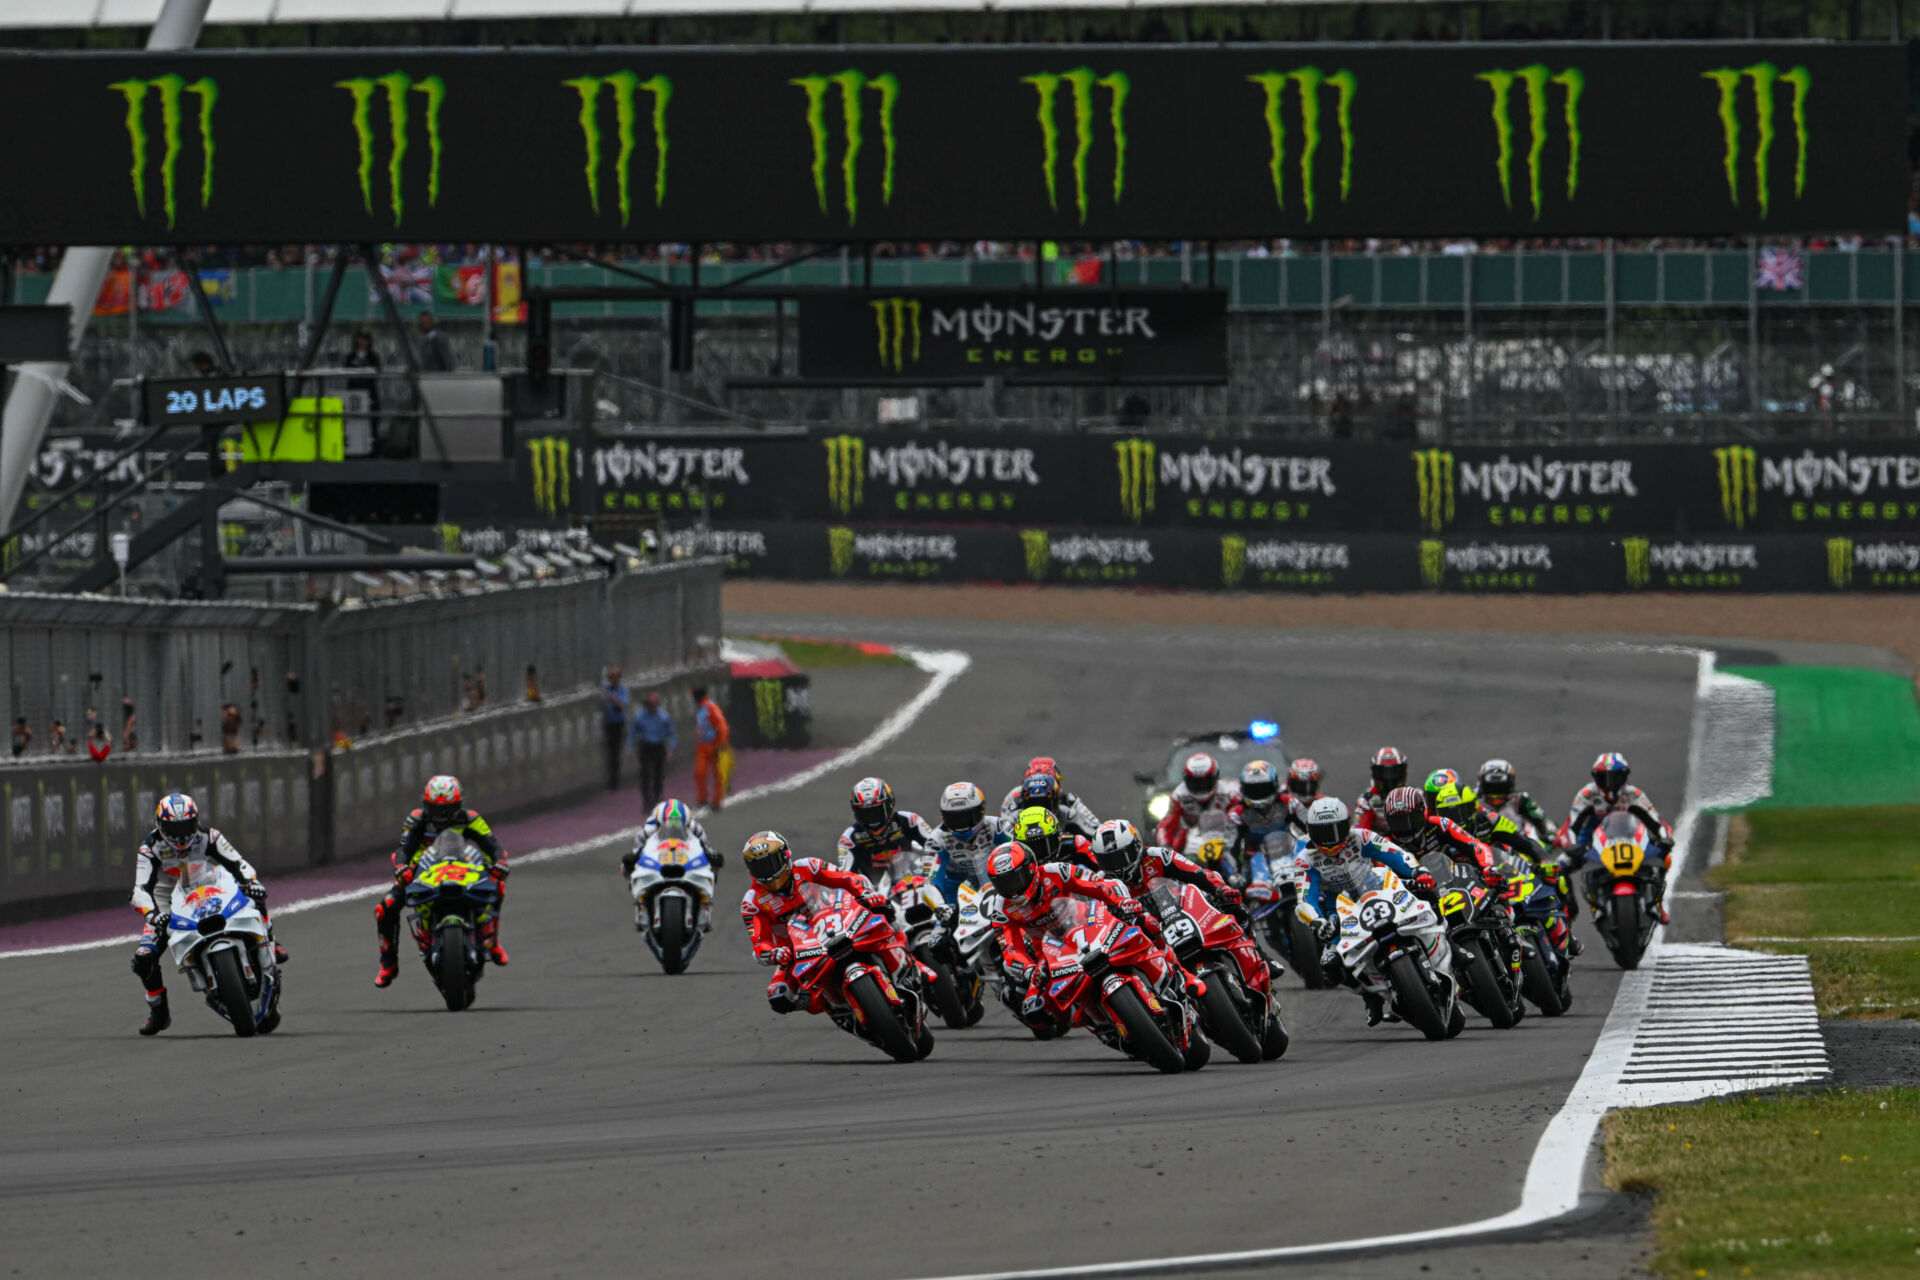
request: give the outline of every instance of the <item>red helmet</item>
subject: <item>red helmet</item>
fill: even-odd
[[[856,823],[872,831],[880,831],[890,823],[895,814],[895,800],[890,785],[879,777],[868,777],[859,781],[853,788],[850,803]]]
[[[437,825],[443,825],[451,821],[458,813],[462,803],[462,791],[458,779],[451,775],[438,775],[428,780],[423,795],[423,807],[428,818]]]
[[[1008,901],[1026,902],[1030,897],[1037,882],[1040,864],[1033,852],[1017,840],[998,845],[989,856],[987,867],[988,874],[996,890]]]
[[[1294,760],[1289,766],[1287,781],[1288,790],[1305,802],[1320,795],[1322,772],[1316,761],[1305,757]]]
[[[1408,773],[1408,757],[1396,747],[1387,746],[1378,750],[1371,759],[1370,770],[1375,790],[1383,795],[1406,784]]]
[[[1061,771],[1055,759],[1051,757],[1037,756],[1030,760],[1025,770],[1024,777],[1032,777],[1039,773],[1049,775],[1059,780],[1061,776]]]
[[[1392,790],[1385,796],[1384,815],[1387,832],[1398,841],[1410,840],[1419,833],[1427,819],[1427,801],[1424,791],[1410,786],[1402,786]]]
[[[1189,793],[1197,797],[1210,796],[1217,787],[1219,776],[1219,767],[1215,758],[1205,752],[1197,752],[1188,758],[1184,765],[1183,779]]]

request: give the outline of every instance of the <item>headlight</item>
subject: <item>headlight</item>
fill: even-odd
[[[1152,797],[1147,804],[1147,811],[1151,818],[1156,822],[1163,820],[1170,810],[1172,805],[1170,794],[1161,793]]]

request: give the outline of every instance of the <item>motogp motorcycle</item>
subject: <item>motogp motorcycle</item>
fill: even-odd
[[[1196,886],[1162,877],[1149,888],[1141,903],[1160,920],[1163,945],[1177,956],[1188,971],[1201,978],[1207,988],[1200,1001],[1199,1016],[1207,1037],[1245,1064],[1277,1059],[1285,1053],[1289,1040],[1272,987],[1271,974],[1264,959],[1233,917],[1217,909]]]
[[[1511,1029],[1523,1019],[1525,1006],[1499,932],[1507,909],[1502,895],[1482,882],[1477,866],[1438,856],[1430,860],[1427,868],[1435,873],[1439,888],[1438,906],[1445,925],[1452,958],[1452,971],[1467,1002],[1497,1029]]]
[[[1455,1037],[1465,1027],[1451,951],[1441,919],[1429,904],[1411,892],[1393,871],[1375,865],[1357,895],[1341,894],[1337,900],[1339,933],[1331,950],[1360,987],[1384,995],[1393,1011],[1432,1041]]]
[[[950,1029],[963,1029],[975,1025],[985,1013],[980,996],[985,985],[979,972],[958,951],[953,930],[959,924],[959,915],[929,878],[933,859],[916,859],[901,853],[879,877],[874,887],[890,898],[895,924],[906,938],[916,960],[935,975],[926,990],[930,1003]]]
[[[232,874],[214,860],[187,861],[173,892],[169,910],[167,946],[171,960],[215,1013],[230,1023],[235,1035],[242,1037],[271,1033],[279,1024],[280,981],[266,919]]]
[[[683,973],[696,954],[709,925],[716,871],[706,851],[680,831],[670,828],[655,834],[639,852],[628,880],[635,908],[635,927],[644,934],[648,947],[668,975]]]
[[[1555,924],[1564,918],[1562,901],[1552,881],[1547,879],[1539,867],[1520,856],[1502,851],[1496,854],[1508,881],[1503,895],[1513,916],[1522,951],[1521,988],[1524,996],[1546,1017],[1557,1017],[1571,1006],[1570,957],[1553,938]]]
[[[1274,954],[1289,963],[1309,989],[1322,989],[1333,985],[1321,963],[1322,949],[1309,924],[1299,918],[1297,909],[1308,883],[1307,867],[1301,856],[1301,842],[1283,831],[1268,836],[1266,854],[1273,897],[1263,902],[1248,901],[1254,922],[1261,928]]]
[[[489,872],[485,856],[456,830],[448,829],[415,862],[413,875],[406,887],[406,902],[411,911],[410,928],[426,966],[449,1011],[461,1011],[472,1005],[477,981],[485,973],[484,957],[478,939],[481,926],[491,919],[499,904],[499,887]]]
[[[836,1024],[902,1063],[925,1058],[934,1049],[934,1038],[927,1024],[919,970],[911,955],[895,954],[894,931],[886,917],[871,911],[853,895],[824,885],[806,882],[799,889],[807,905],[788,919],[787,926],[794,959],[791,972],[795,984],[809,996],[822,995]]]
[[[1621,812],[1607,815],[1593,830],[1586,845],[1585,859],[1589,868],[1583,886],[1598,929],[1620,969],[1636,969],[1659,922],[1655,913],[1660,886],[1654,863],[1663,856],[1656,848],[1653,833],[1634,814]]]
[[[1042,942],[1043,981],[1039,984],[1046,1013],[1060,1023],[1085,1026],[1106,1044],[1169,1075],[1205,1067],[1211,1047],[1186,996],[1184,979],[1169,957],[1141,928],[1124,922],[1100,903],[1075,897],[1056,903]]]

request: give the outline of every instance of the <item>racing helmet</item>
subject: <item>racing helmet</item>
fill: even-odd
[[[1425,824],[1428,812],[1426,795],[1420,790],[1409,786],[1403,786],[1389,791],[1384,802],[1384,818],[1387,831],[1396,841],[1404,844],[1414,839]]]
[[[155,817],[157,828],[163,840],[177,851],[183,851],[189,847],[199,830],[199,817],[196,803],[186,793],[172,793],[161,799],[156,806]]]
[[[1036,805],[1021,809],[1016,818],[1013,830],[1014,840],[1043,862],[1055,861],[1060,857],[1061,829],[1059,818],[1050,810]]]
[[[1247,763],[1242,769],[1240,777],[1240,795],[1246,807],[1261,815],[1269,814],[1276,804],[1279,791],[1279,776],[1277,767],[1271,761],[1255,760]]]
[[[764,830],[751,836],[743,848],[743,862],[754,881],[776,892],[785,892],[792,884],[792,860],[790,847],[786,839],[776,831]]]
[[[943,791],[940,801],[941,821],[943,828],[960,835],[972,832],[984,819],[985,797],[980,788],[969,782],[962,781],[953,783]]]
[[[895,815],[895,800],[891,787],[885,780],[878,777],[866,777],[857,782],[852,790],[850,804],[856,824],[870,831],[880,831],[886,828]]]
[[[1370,772],[1374,787],[1382,795],[1406,783],[1408,767],[1407,755],[1397,748],[1387,745],[1375,752],[1370,761]]]
[[[459,781],[454,775],[436,775],[427,783],[423,793],[422,805],[425,817],[436,827],[444,827],[453,821],[459,812],[462,802],[462,793]]]
[[[1096,831],[1093,841],[1095,862],[1103,872],[1131,885],[1139,871],[1144,857],[1145,848],[1137,829],[1128,819],[1114,819],[1102,823]]]
[[[1428,796],[1434,810],[1440,816],[1456,823],[1465,824],[1476,813],[1478,798],[1472,787],[1456,782],[1442,785],[1437,791],[1429,791]]]
[[[1059,780],[1056,774],[1042,772],[1030,774],[1023,779],[1019,789],[1019,808],[1038,806],[1052,810],[1057,807],[1061,793]]]
[[[1059,781],[1063,778],[1062,772],[1056,760],[1052,757],[1036,756],[1030,760],[1023,774],[1023,778],[1029,778],[1039,774],[1047,774]]]
[[[1335,797],[1322,796],[1310,806],[1307,816],[1308,837],[1311,843],[1323,851],[1338,849],[1346,843],[1351,830],[1351,816],[1345,804]]]
[[[1457,772],[1449,768],[1436,769],[1426,777],[1422,788],[1438,810],[1437,795],[1448,787],[1458,788],[1463,784]]]
[[[1594,783],[1609,801],[1616,800],[1627,783],[1630,773],[1630,766],[1625,756],[1617,752],[1606,752],[1599,756],[1592,767],[1592,775]]]
[[[691,812],[683,802],[676,799],[661,802],[655,806],[649,816],[649,821],[661,832],[677,829],[682,832],[691,831],[692,819]]]
[[[1505,760],[1496,758],[1484,762],[1478,772],[1477,779],[1480,792],[1487,804],[1494,809],[1503,808],[1512,797],[1517,784],[1517,772],[1512,764]]]
[[[1287,785],[1290,792],[1305,802],[1309,802],[1320,794],[1322,775],[1321,767],[1313,759],[1302,757],[1291,762],[1288,772]]]
[[[1024,903],[1029,900],[1039,877],[1039,861],[1032,850],[1018,840],[998,845],[989,856],[987,864],[988,875],[995,888],[1006,901]]]
[[[1204,752],[1196,752],[1186,760],[1183,770],[1183,780],[1189,794],[1197,798],[1206,798],[1213,794],[1217,786],[1219,777],[1219,766],[1214,757]]]

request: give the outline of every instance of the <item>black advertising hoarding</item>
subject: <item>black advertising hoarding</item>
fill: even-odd
[[[1856,535],[1920,532],[1920,443],[1865,443],[1812,446],[1723,446],[1693,451],[1699,456],[1689,461],[1689,496],[1711,492],[1718,504],[1708,517],[1715,527],[1737,531],[1850,533]]]
[[[800,373],[804,378],[853,384],[950,382],[1000,377],[1011,383],[1094,382],[1210,383],[1227,381],[1227,293],[1201,290],[1111,291],[1080,289],[1066,292],[985,294],[958,290],[802,296],[798,309]]]
[[[6,53],[0,95],[11,118],[35,123],[0,137],[0,170],[34,178],[0,186],[0,243],[261,243],[265,242],[1039,239],[1791,234],[1901,229],[1906,211],[1906,51],[1900,44],[1674,43],[1593,44],[910,47],[517,51],[335,50],[148,53]]]

